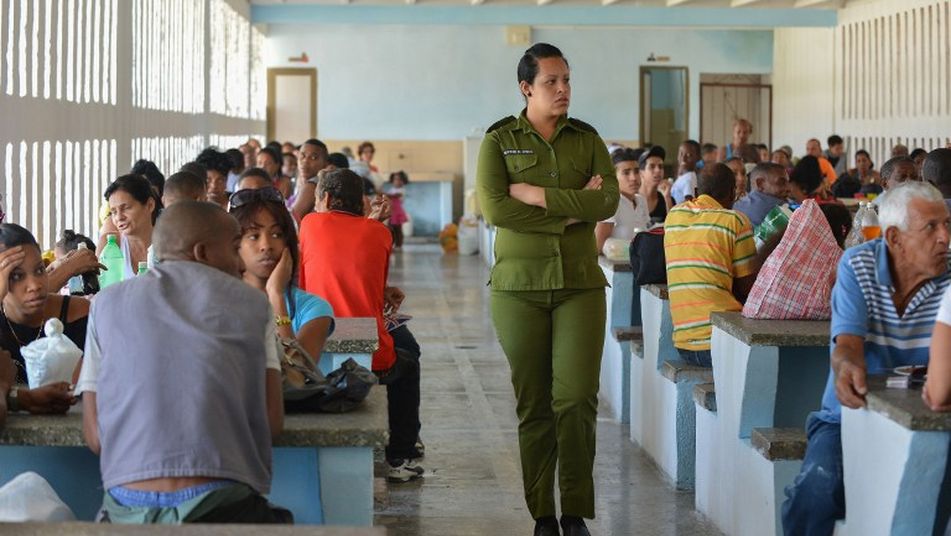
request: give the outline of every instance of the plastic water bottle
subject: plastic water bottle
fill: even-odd
[[[72,295],[83,295],[84,283],[83,274],[79,274],[70,278],[68,282],[69,294]],[[77,245],[77,249],[87,249],[87,245],[83,242],[81,242]]]
[[[866,206],[866,212],[862,222],[861,232],[865,241],[873,240],[881,236],[881,229],[877,213],[873,205],[870,204]]]
[[[99,292],[100,286],[97,272],[94,270],[85,273],[79,274],[70,278],[68,285],[69,295],[86,296],[95,294]],[[77,250],[89,250],[85,242],[80,242],[77,246]]]
[[[147,272],[149,268],[148,266],[148,262],[143,261],[138,263],[138,268],[137,275],[143,275]]]
[[[125,259],[121,250],[117,242],[117,236],[113,234],[108,235],[107,244],[103,250],[99,261],[108,269],[99,275],[99,283],[101,288],[105,288],[111,285],[122,281],[124,274]]]
[[[863,233],[864,221],[870,210],[864,201],[859,203],[859,208],[853,221],[853,226],[846,239],[845,244],[846,249],[861,244],[866,240]],[[877,217],[876,215],[875,223],[876,227],[878,224]]]

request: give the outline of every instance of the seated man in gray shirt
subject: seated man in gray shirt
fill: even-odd
[[[754,227],[760,225],[770,211],[775,207],[786,203],[789,195],[789,179],[786,169],[778,164],[768,162],[759,164],[750,172],[751,190],[749,195],[743,197],[734,204],[733,209],[744,213],[750,220]]]
[[[238,249],[242,233],[236,220],[214,204],[184,200],[166,209],[154,231],[153,241],[160,264],[146,274],[102,290],[90,309],[84,361],[76,392],[83,393],[83,428],[88,447],[99,455],[105,495],[100,518],[116,523],[249,522],[290,522],[290,512],[271,506],[262,495],[269,492],[271,477],[271,439],[282,431],[283,415],[280,367],[277,354],[274,317],[264,295],[238,278],[242,267]]]

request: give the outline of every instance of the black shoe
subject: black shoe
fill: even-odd
[[[573,516],[569,516],[563,515],[560,522],[564,536],[591,536],[582,518]]]
[[[559,528],[557,520],[554,516],[548,516],[537,519],[536,522],[534,532],[534,536],[560,536]]]

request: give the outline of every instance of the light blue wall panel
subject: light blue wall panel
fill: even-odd
[[[379,25],[369,24],[279,24],[269,26],[269,66],[302,66],[286,60],[306,51],[312,66],[318,69],[318,136],[328,139],[390,139],[429,140],[459,139],[521,109],[522,104],[514,73],[523,48],[506,45],[504,26],[478,25]],[[769,73],[772,69],[773,41],[772,30],[725,30],[568,27],[535,28],[532,39],[557,44],[567,56],[572,68],[573,99],[570,113],[596,126],[605,139],[638,139],[639,68],[651,53],[672,58],[666,65],[685,66],[689,69],[690,131],[692,138],[699,135],[699,73]]]

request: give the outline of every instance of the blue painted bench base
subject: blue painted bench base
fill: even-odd
[[[347,359],[353,358],[360,366],[372,371],[372,355],[364,353],[341,353],[323,352],[318,364],[318,368],[325,376],[334,370],[338,369]]]
[[[373,449],[369,447],[279,447],[274,449],[272,489],[269,498],[273,503],[292,510],[296,524],[371,526],[373,521]],[[83,447],[66,447],[0,446],[0,486],[22,472],[33,471],[47,479],[58,494],[81,520],[93,521],[101,505],[103,494],[98,457]]]
[[[608,266],[608,262],[602,259],[600,267],[611,285],[605,289],[608,316],[605,328],[605,335],[601,366],[600,385],[600,396],[617,422],[624,424],[630,423],[630,378],[631,356],[630,343],[626,341],[617,341],[613,335],[613,328],[626,328],[632,326],[640,326],[639,299],[638,303],[637,324],[633,320],[632,297],[635,293],[633,282],[633,274],[629,271],[617,271]]]
[[[845,536],[943,534],[951,511],[947,495],[950,490],[941,488],[948,486],[951,431],[913,431],[874,411],[844,409],[842,417],[842,437],[844,457],[845,485],[847,516],[837,533]]]
[[[695,505],[698,511],[710,518],[722,532],[732,535],[765,536],[782,533],[780,513],[785,487],[792,483],[801,466],[801,460],[768,460],[753,448],[750,441],[753,428],[803,427],[808,413],[817,409],[828,370],[828,347],[795,347],[749,346],[718,327],[713,328],[712,353],[717,402],[716,414],[698,407],[696,419],[696,474]]]
[[[695,476],[695,412],[692,391],[696,381],[683,381],[675,383],[662,376],[661,371],[666,361],[678,360],[679,356],[672,342],[672,322],[668,300],[664,300],[644,289],[639,291],[643,325],[643,356],[635,356],[630,359],[630,377],[629,388],[631,421],[631,440],[639,444],[646,451],[678,489],[693,489]]]

